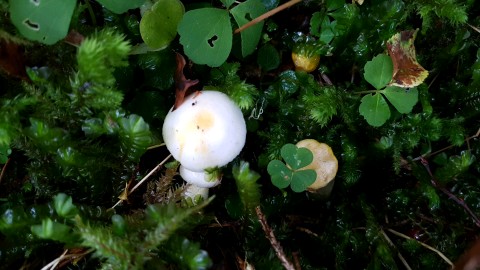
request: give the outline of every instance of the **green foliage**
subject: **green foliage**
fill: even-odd
[[[132,47],[124,40],[124,36],[116,34],[112,31],[108,30],[104,30],[94,36],[83,41],[78,50],[77,56],[78,68],[78,81],[74,82],[79,86],[84,86],[87,92],[98,85],[98,87],[111,87],[115,83],[115,79],[113,73],[116,68],[128,65],[125,59]],[[85,82],[93,85],[93,87],[85,86]],[[104,91],[109,89],[100,89]]]
[[[185,9],[181,1],[176,0],[159,0],[151,8],[144,13],[140,23],[140,31],[142,38],[149,47],[153,49],[159,49],[164,48],[177,36],[177,27],[185,12]]]
[[[146,0],[97,0],[100,4],[104,6],[111,11],[117,14],[121,14],[126,12],[131,9],[139,8]]]
[[[405,114],[411,112],[418,99],[418,92],[416,88],[406,90],[399,87],[391,86],[386,86],[392,80],[393,72],[393,66],[391,58],[384,54],[380,54],[365,64],[365,69],[364,78],[377,89],[374,94],[365,95],[362,99],[359,109],[360,114],[366,119],[369,124],[375,127],[382,126],[391,116],[389,106],[384,97],[396,108],[398,112]]]
[[[313,162],[313,154],[308,148],[298,148],[292,144],[285,144],[281,149],[281,155],[285,161],[286,165],[282,162],[278,160],[271,160],[267,169],[271,177],[272,183],[277,187],[281,189],[288,187],[290,185],[294,192],[303,192],[316,180],[316,172],[311,169],[301,169]]]
[[[246,110],[250,109],[254,106],[255,98],[258,94],[258,91],[254,85],[247,83],[238,76],[237,72],[239,68],[239,63],[225,63],[217,69],[212,69],[211,74],[211,86],[207,87],[207,88],[211,87],[215,89],[223,92],[227,94],[242,110]]]
[[[257,58],[257,62],[260,67],[265,71],[269,71],[275,69],[279,66],[280,62],[280,56],[278,52],[275,48],[275,47],[269,44],[264,44],[258,51]]]
[[[378,90],[384,87],[392,80],[393,74],[393,64],[391,58],[387,55],[383,54],[379,54],[370,61],[365,64],[364,69],[364,76],[365,80],[375,87]]]
[[[215,8],[204,8],[193,10],[186,12],[178,27],[178,32],[180,36],[180,41],[184,48],[186,55],[198,64],[206,64],[213,67],[217,67],[225,62],[230,52],[232,45],[232,41],[231,26],[228,11]],[[197,24],[200,20],[203,24]]]
[[[187,11],[183,17],[178,27],[178,32],[180,36],[180,42],[183,46],[186,55],[198,64],[205,64],[212,67],[217,67],[223,64],[227,59],[232,49],[233,40],[232,27],[230,20],[230,13],[240,27],[265,12],[265,8],[260,0],[247,0],[228,10],[213,8],[203,8]],[[245,57],[253,52],[259,42],[263,25],[263,21],[241,32],[241,44],[242,55]],[[231,3],[224,2],[229,7]]]
[[[8,147],[8,145],[0,145],[0,164],[5,164],[8,160],[8,156],[12,153],[11,148]]]
[[[255,215],[255,208],[260,205],[260,200],[261,194],[259,184],[257,183],[260,177],[258,173],[250,169],[249,163],[243,161],[239,164],[234,166],[232,171],[236,184],[238,192],[243,208],[243,212],[249,216],[249,218],[253,218]]]
[[[419,244],[425,242],[453,261],[457,261],[479,231],[475,223],[480,203],[478,125],[480,110],[480,36],[468,23],[478,28],[479,8],[474,0],[366,1],[361,5],[349,0],[303,1],[266,19],[263,23],[236,35],[232,31],[260,14],[288,1],[269,0],[241,1],[181,1],[189,12],[202,14],[194,20],[182,19],[184,25],[169,35],[167,50],[152,51],[144,42],[140,28],[153,14],[172,15],[156,1],[78,1],[67,21],[53,25],[51,29],[74,29],[85,39],[80,43],[53,42],[51,46],[29,40],[14,23],[12,9],[23,1],[0,1],[0,164],[0,264],[7,269],[40,269],[68,249],[65,259],[75,257],[75,261],[61,260],[65,268],[94,269],[207,269],[221,265],[228,268],[278,269],[282,266],[259,224],[255,208],[259,205],[287,259],[296,259],[301,269],[402,269],[407,262],[411,269],[442,269],[450,267],[439,255]],[[190,90],[215,89],[228,94],[243,110],[248,129],[246,143],[237,160],[223,169],[222,184],[208,190],[215,197],[190,208],[182,197],[184,186],[175,161],[156,167],[168,154],[160,142],[162,121],[175,100],[175,53],[188,54],[184,77],[201,81]],[[303,191],[315,175],[302,175],[309,157],[302,150],[284,145],[309,138],[329,144],[339,160],[339,170],[328,196]],[[321,57],[320,65],[309,73],[296,71],[290,55],[298,50]],[[35,9],[49,8],[48,12],[25,14],[33,7],[30,1],[23,17],[44,19],[50,25],[64,4],[43,0]],[[431,75],[415,88],[398,88],[413,74],[427,71]],[[214,36],[231,39],[231,44],[214,54],[221,39],[207,41]],[[192,57],[192,51],[207,61],[216,62],[217,68],[202,64]],[[155,167],[149,178],[129,195],[125,194]],[[407,50],[408,54],[392,54],[392,47]],[[127,199],[110,211],[120,195]],[[53,38],[53,30],[38,37]],[[411,39],[420,25],[414,47]],[[376,126],[366,124],[364,115],[368,117]],[[295,192],[277,189],[291,187]],[[412,57],[412,47],[419,55]],[[416,69],[419,62],[426,68]]]
[[[237,25],[241,26],[247,23],[253,19],[261,15],[266,12],[265,6],[263,4],[261,0],[247,0],[235,6],[234,8],[230,9],[230,12],[237,24]],[[241,37],[241,44],[242,56],[245,57],[251,54],[255,51],[257,45],[260,40],[262,30],[264,21],[262,21],[245,30],[240,33]]]
[[[45,44],[53,44],[64,38],[66,36],[69,29],[70,21],[76,5],[76,0],[44,0],[40,1],[22,0],[9,0],[10,10],[9,10],[12,22],[15,25],[22,35],[29,39],[41,42]],[[51,19],[55,17],[55,21]]]
[[[455,25],[463,24],[467,22],[467,18],[466,5],[456,0],[443,0],[437,1],[425,0],[420,1],[412,1],[412,5],[415,9],[417,13],[421,16],[422,20],[422,27],[424,32],[433,27],[434,19],[444,19],[451,24]]]

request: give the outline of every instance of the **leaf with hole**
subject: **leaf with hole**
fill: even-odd
[[[313,155],[311,151],[309,149],[305,148],[299,148],[296,146],[292,144],[285,144],[281,149],[281,155],[285,161],[293,170],[297,170],[306,166],[310,164],[313,160]]]
[[[151,9],[145,12],[140,22],[140,32],[143,40],[151,49],[158,49],[166,47],[177,35],[177,27],[185,12],[183,4],[178,0],[160,0],[154,4]]]
[[[69,28],[71,18],[76,5],[76,0],[9,0],[10,5],[9,9],[12,22],[22,35],[29,39],[37,41],[49,45],[53,44],[62,39],[67,35]]]
[[[382,91],[385,96],[388,100],[399,112],[404,114],[406,113],[410,113],[418,100],[418,90],[415,88],[408,90],[404,88],[396,87],[391,85]]]
[[[267,169],[268,172],[271,176],[272,184],[281,189],[285,188],[289,186],[292,178],[293,172],[282,162],[278,160],[273,160],[268,164]]]
[[[385,99],[380,93],[373,94],[375,95],[370,94],[366,95],[362,98],[361,103],[359,109],[360,114],[362,115],[371,126],[378,127],[382,125],[389,119],[390,115],[390,110],[388,105]]]
[[[205,64],[213,67],[217,67],[224,63],[229,56],[232,46],[232,29],[229,16],[228,11],[215,8],[202,8],[200,9],[192,10],[185,13],[178,27],[178,32],[180,36],[180,42],[183,46],[186,54],[191,60],[198,64]]]
[[[383,54],[379,54],[370,61],[367,62],[364,67],[364,76],[365,80],[375,87],[378,90],[384,87],[392,80],[393,72],[393,64],[391,58],[387,55]]]
[[[97,0],[98,2],[106,8],[114,13],[119,14],[121,14],[127,12],[128,10],[138,8],[145,3],[145,0]]]
[[[265,7],[260,0],[248,0],[231,9],[230,11],[239,27],[240,27],[266,12]],[[241,46],[243,58],[247,56],[254,52],[258,43],[260,39],[264,22],[262,21],[244,30],[240,33],[241,37]]]

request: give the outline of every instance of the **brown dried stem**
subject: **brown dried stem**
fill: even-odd
[[[280,243],[277,240],[272,230],[268,224],[266,220],[266,218],[262,211],[261,210],[259,205],[255,209],[261,225],[266,237],[269,241],[274,249],[275,253],[281,262],[285,269],[290,270],[295,270],[294,266],[287,258]]]
[[[267,12],[247,23],[234,31],[234,35],[235,34],[239,33],[248,28],[272,16],[279,12],[296,4],[302,1],[303,0],[292,0],[290,1],[285,3],[279,6],[278,7]]]
[[[441,186],[437,179],[434,177],[433,173],[432,173],[427,160],[426,159],[422,157],[421,162],[424,166],[431,178],[431,182],[433,186],[441,191],[445,194],[451,199],[464,208],[470,215],[475,222],[478,227],[480,227],[480,220],[476,215],[469,207],[465,202],[464,200],[459,198],[447,189],[445,187]]]
[[[9,164],[11,159],[9,157],[6,162],[2,168],[0,175],[0,184],[5,174],[6,169],[8,165]]]
[[[175,92],[176,97],[174,106],[172,110],[172,111],[179,107],[184,101],[187,94],[188,89],[196,84],[200,81],[196,80],[190,80],[185,78],[184,71],[183,71],[186,64],[186,61],[182,55],[178,53],[176,53],[176,58],[177,66],[174,78],[176,89],[176,94]]]

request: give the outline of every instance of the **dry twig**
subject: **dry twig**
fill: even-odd
[[[7,167],[10,161],[10,158],[8,158],[6,162],[2,168],[0,175],[0,184],[3,178]]]
[[[261,225],[263,230],[265,233],[266,237],[269,241],[274,249],[275,253],[281,262],[285,269],[290,270],[295,270],[294,266],[287,258],[280,243],[278,242],[272,230],[269,226],[263,213],[258,205],[255,209]]]
[[[134,191],[145,181],[162,166],[166,161],[172,157],[172,156],[170,153],[168,156],[153,169],[143,178],[130,190],[128,190],[129,184],[127,184],[126,189],[119,197],[121,197],[121,198],[117,203],[107,210],[107,211],[111,211],[112,210],[123,201]],[[126,196],[123,195],[127,194],[126,195]]]
[[[279,12],[296,4],[302,1],[303,0],[292,0],[290,1],[285,3],[279,6],[278,7],[267,12],[247,23],[234,31],[234,35],[235,34],[239,33],[248,28],[272,16]]]
[[[390,232],[395,235],[406,239],[415,241],[424,247],[436,253],[446,262],[451,266],[453,266],[453,264],[443,253],[436,249],[424,243],[417,240],[406,235],[396,231],[392,229],[386,229]]]

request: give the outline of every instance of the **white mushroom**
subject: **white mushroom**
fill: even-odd
[[[184,99],[182,104],[175,109],[170,110],[165,119],[162,132],[166,146],[174,158],[181,163],[180,174],[184,180],[199,187],[208,188],[214,186],[219,183],[219,177],[212,177],[209,173],[205,174],[205,170],[214,169],[226,165],[238,155],[244,146],[246,137],[246,127],[242,112],[234,102],[226,95],[220,92],[208,90],[192,94]]]

